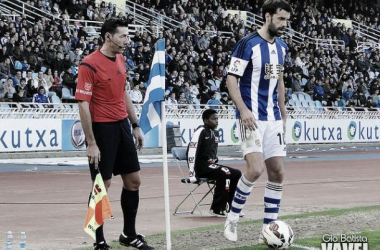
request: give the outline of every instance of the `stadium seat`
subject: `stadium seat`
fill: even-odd
[[[208,79],[208,83],[212,86],[215,86],[215,82],[214,81],[210,79],[209,81]]]
[[[69,89],[67,88],[62,88],[62,100],[73,100],[75,97],[72,95],[71,94]]]
[[[292,100],[297,101],[298,99],[298,98],[297,94],[294,94],[294,92],[291,96],[291,98]]]
[[[302,78],[301,81],[301,86],[303,86],[307,83],[307,79],[306,78]]]
[[[309,102],[313,100],[312,99],[310,95],[306,93],[304,93],[305,100]]]
[[[220,80],[215,80],[215,85],[219,90],[221,82]]]
[[[313,101],[308,101],[310,107],[317,107],[315,102]]]
[[[300,93],[298,95],[298,100],[301,101],[305,101],[305,98],[304,94]]]
[[[185,197],[177,206],[174,211],[173,215],[182,214],[189,214],[187,213],[194,214],[196,208],[200,213],[203,218],[203,214],[199,206],[206,206],[212,203],[202,203],[209,194],[213,194],[213,191],[215,187],[215,181],[208,180],[207,178],[199,178],[197,182],[191,184],[188,174],[187,159],[186,154],[187,148],[183,147],[173,147],[171,150],[174,159],[176,159],[176,162],[181,174],[181,183],[185,184],[187,188],[188,192]],[[190,196],[194,203],[192,210],[184,211],[178,211],[182,204],[183,204]],[[207,184],[207,188],[204,194],[199,201],[195,195],[195,191],[203,184]],[[186,167],[182,166],[181,162],[186,163]]]
[[[316,100],[315,102],[315,106],[316,106],[318,110],[322,111],[323,109],[322,103],[320,101]]]
[[[51,96],[51,102],[54,103],[58,103],[58,104],[62,103],[60,98],[56,95],[52,95],[54,96]]]
[[[295,100],[291,99],[289,101],[289,105],[291,106],[295,106]]]
[[[295,106],[300,107],[302,107],[302,105],[301,101],[297,100],[295,100]]]
[[[302,108],[303,107],[310,107],[309,104],[309,102],[305,100],[301,101]]]
[[[195,96],[193,99],[193,103],[195,104],[194,107],[195,105],[195,109],[200,109],[200,103],[199,98],[198,100]]]

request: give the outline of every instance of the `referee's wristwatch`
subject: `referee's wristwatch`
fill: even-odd
[[[132,128],[134,129],[140,127],[138,123],[132,123]]]

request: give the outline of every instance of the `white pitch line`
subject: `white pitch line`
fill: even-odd
[[[296,247],[308,250],[321,250],[318,248],[305,246],[296,244],[293,244],[290,246],[294,247],[292,246]]]

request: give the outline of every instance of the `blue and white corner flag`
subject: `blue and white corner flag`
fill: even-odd
[[[157,41],[155,47],[155,51],[151,67],[148,83],[147,89],[145,93],[144,103],[142,109],[140,119],[140,126],[145,135],[148,132],[153,128],[161,123],[161,102],[164,101],[165,87],[165,39],[161,39]]]

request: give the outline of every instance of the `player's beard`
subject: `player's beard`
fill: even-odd
[[[280,36],[281,34],[280,35],[279,30],[282,30],[283,32],[284,28],[278,28],[274,25],[272,21],[271,21],[268,27],[268,31],[270,36],[274,37],[276,36]]]

